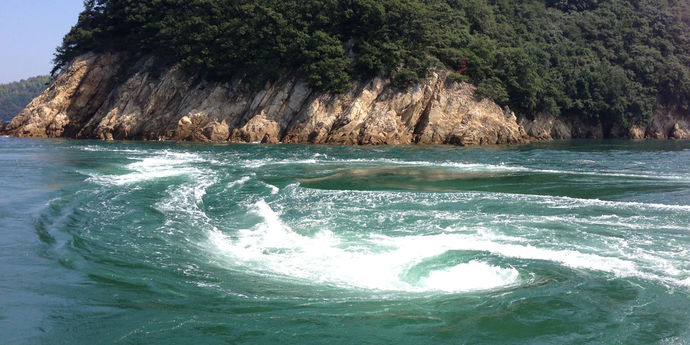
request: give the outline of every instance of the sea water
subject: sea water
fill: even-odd
[[[353,344],[500,343],[523,344],[690,344],[690,141],[574,141],[474,148],[422,146],[376,147],[75,141],[0,138],[0,342],[11,344],[151,344]]]

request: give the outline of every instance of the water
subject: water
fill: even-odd
[[[690,344],[690,142],[575,141],[489,148],[276,146],[0,139],[0,274],[0,335],[8,344],[183,343],[231,344],[290,343],[372,344],[477,343],[543,344]]]

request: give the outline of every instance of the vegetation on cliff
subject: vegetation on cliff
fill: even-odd
[[[312,88],[338,92],[346,90],[353,81],[379,76],[389,76],[401,87],[420,81],[433,67],[457,70],[450,78],[475,83],[480,92],[503,104],[528,115],[541,112],[579,116],[585,120],[600,121],[606,125],[645,123],[655,107],[663,106],[690,111],[690,5],[684,0],[378,0],[261,0],[88,0],[82,13],[56,54],[55,71],[59,70],[73,58],[87,51],[128,51],[133,59],[149,55],[155,56],[161,64],[180,63],[190,71],[208,79],[223,81],[238,77],[258,84],[289,74],[302,75]]]
[[[0,84],[0,121],[9,121],[23,109],[24,109],[31,100],[37,96],[44,90],[45,90],[50,79],[50,76],[38,76],[15,82],[4,84]]]

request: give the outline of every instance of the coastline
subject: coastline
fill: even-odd
[[[542,114],[530,118],[513,112],[476,93],[476,87],[468,83],[447,81],[448,71],[435,72],[423,83],[404,89],[395,88],[388,79],[379,78],[358,83],[343,95],[312,91],[303,80],[296,78],[286,78],[267,84],[260,90],[251,89],[241,80],[225,83],[208,82],[187,74],[177,65],[159,73],[153,73],[152,60],[144,58],[132,66],[125,66],[127,59],[124,54],[112,53],[100,54],[88,53],[77,58],[63,70],[50,86],[10,122],[0,126],[0,133],[12,136],[45,138],[60,137],[79,139],[220,142],[299,143],[349,145],[365,145],[448,144],[464,146],[503,144],[521,144],[537,141],[584,138],[675,139],[690,139],[690,117],[675,109],[657,110],[648,126],[638,126],[605,128],[601,123],[587,123],[575,117],[558,117]],[[129,78],[119,83],[123,69],[129,67],[135,71]]]

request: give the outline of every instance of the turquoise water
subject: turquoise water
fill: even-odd
[[[499,343],[522,344],[690,344],[690,142],[571,141],[506,147],[364,147],[228,145],[169,143],[74,141],[0,138],[0,335],[9,344],[181,343],[218,344],[426,344]]]

